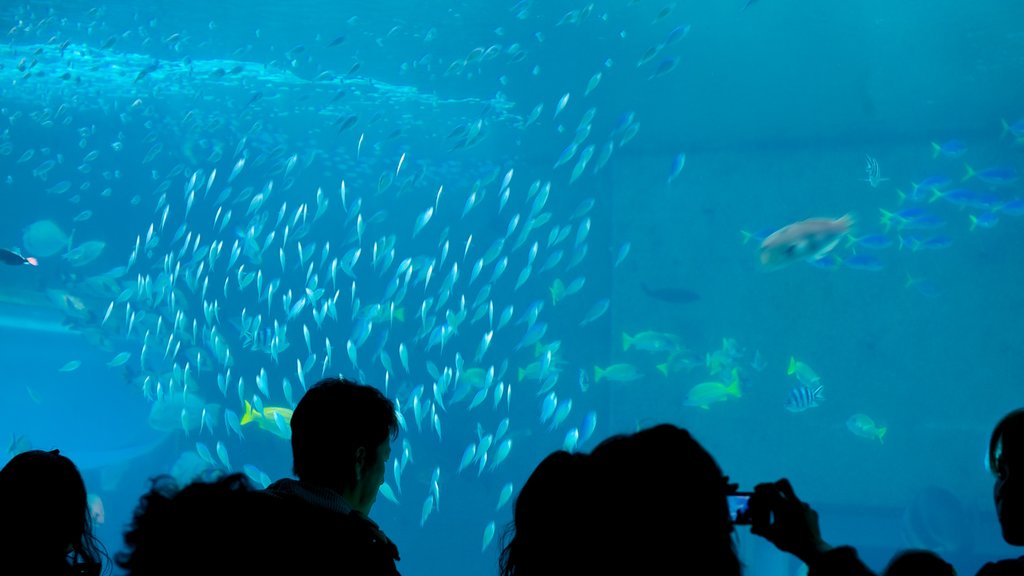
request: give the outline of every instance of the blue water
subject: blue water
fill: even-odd
[[[1020,267],[1022,183],[1011,176],[1024,170],[1024,8],[1010,1],[805,3],[774,1],[693,2],[533,2],[253,2],[36,2],[5,5],[0,12],[7,38],[0,50],[0,245],[39,257],[39,266],[0,269],[0,336],[6,361],[0,397],[0,434],[19,447],[58,448],[76,460],[107,513],[97,532],[112,553],[150,476],[173,472],[185,479],[206,467],[248,472],[256,483],[290,474],[289,442],[252,425],[235,435],[224,418],[244,413],[243,401],[289,408],[321,374],[340,374],[380,387],[400,406],[406,426],[401,435],[386,480],[398,503],[382,495],[371,513],[402,550],[402,574],[493,574],[512,502],[496,508],[504,486],[519,487],[542,456],[565,445],[585,450],[607,435],[666,420],[688,427],[743,489],[785,475],[820,513],[826,540],[852,544],[878,570],[898,548],[930,546],[968,574],[988,559],[1012,555],[999,537],[983,458],[989,431],[1002,414],[1021,404]],[[852,215],[856,227],[822,258],[767,272],[758,263],[762,236],[795,221]],[[797,573],[796,563],[738,528],[739,550],[752,575]],[[817,373],[825,400],[798,413],[783,407],[798,379],[786,371],[792,357]],[[735,367],[741,394],[701,407],[687,405],[688,392],[701,382],[728,382]],[[166,403],[186,387],[214,417],[212,427]],[[624,335],[657,334],[670,349],[624,349]],[[501,429],[486,455],[458,471],[463,452]],[[42,219],[56,223],[67,239],[26,237],[25,230]],[[967,149],[961,157],[933,156],[932,144],[956,139]],[[968,178],[966,165],[1011,175],[1010,183]],[[627,383],[596,376],[617,363],[640,375]],[[876,249],[852,243],[867,234],[883,234],[892,245]],[[859,413],[877,426],[860,436],[848,424]],[[604,298],[609,311],[582,327],[580,321]],[[930,176],[950,179],[944,188],[914,188]],[[260,317],[256,349],[242,333]],[[73,251],[91,241],[103,242],[98,254]],[[47,240],[58,244],[45,255],[29,253]],[[942,193],[966,188],[964,204]],[[864,168],[873,158],[878,167],[873,184]],[[492,466],[507,439],[508,458]]]

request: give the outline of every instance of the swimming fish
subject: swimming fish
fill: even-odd
[[[292,410],[288,408],[278,407],[266,407],[259,411],[254,410],[249,401],[244,401],[245,411],[240,422],[243,426],[254,421],[260,428],[284,439],[290,439],[290,422],[292,415]]]
[[[58,371],[61,372],[71,372],[77,369],[81,366],[81,360],[71,360],[61,367]]]
[[[709,381],[698,384],[692,387],[688,392],[684,405],[689,406],[698,407],[707,410],[710,404],[725,401],[730,397],[738,398],[742,396],[739,386],[738,370],[734,368],[731,373],[731,377],[728,384],[718,381]]]
[[[931,144],[933,151],[932,158],[936,158],[941,155],[950,158],[958,158],[964,155],[967,150],[966,145],[960,140],[952,139],[941,143],[933,142]]]
[[[883,444],[883,439],[887,431],[887,427],[879,427],[872,418],[862,413],[856,413],[847,420],[847,428],[854,434],[861,437],[869,439],[876,439]]]
[[[787,375],[795,375],[802,385],[813,389],[819,385],[820,377],[812,368],[803,362],[797,360],[792,355],[787,368]]]
[[[639,372],[636,367],[631,364],[625,363],[617,363],[604,368],[598,366],[594,366],[594,382],[599,382],[605,379],[618,382],[628,382],[642,378],[643,374]]]
[[[0,262],[5,264],[14,266],[21,265],[25,265],[38,266],[38,260],[33,257],[25,257],[17,253],[7,249],[0,248]]]
[[[801,412],[811,408],[819,406],[820,402],[824,401],[823,386],[819,385],[812,389],[807,386],[796,387],[791,390],[784,406],[788,410],[792,412]]]
[[[776,231],[763,240],[760,249],[760,261],[763,267],[770,270],[778,269],[799,260],[811,261],[823,259],[838,243],[841,238],[850,231],[853,224],[853,217],[848,214],[837,219],[823,218],[812,218],[790,224]]]
[[[90,515],[94,524],[101,525],[105,523],[105,509],[104,504],[100,496],[90,493],[87,496],[87,502],[89,509]]]
[[[700,299],[700,295],[688,289],[680,287],[652,288],[641,282],[641,287],[644,293],[648,296],[655,299],[670,303],[679,304],[689,303]]]

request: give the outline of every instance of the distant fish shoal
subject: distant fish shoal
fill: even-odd
[[[645,283],[641,283],[641,287],[645,294],[652,298],[666,302],[677,304],[691,303],[700,299],[700,295],[693,291],[686,288],[678,287],[652,288]]]

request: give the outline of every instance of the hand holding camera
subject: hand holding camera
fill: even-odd
[[[777,482],[758,484],[749,500],[747,512],[752,533],[763,537],[773,543],[779,550],[793,554],[807,564],[824,552],[831,548],[821,537],[817,512],[797,497],[787,479],[781,479]]]

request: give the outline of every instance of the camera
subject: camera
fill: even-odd
[[[730,517],[734,525],[749,525],[751,522],[748,508],[749,500],[753,493],[751,492],[735,492],[727,496]]]

